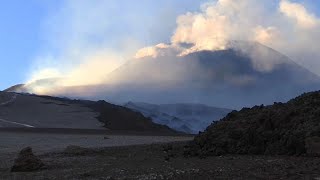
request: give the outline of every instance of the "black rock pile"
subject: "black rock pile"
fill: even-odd
[[[43,162],[37,157],[33,154],[32,149],[33,148],[28,147],[23,149],[22,149],[19,154],[17,159],[15,159],[13,167],[11,169],[12,172],[27,172],[36,171],[41,169],[45,166]]]

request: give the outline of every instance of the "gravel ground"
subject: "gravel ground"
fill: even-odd
[[[21,173],[11,173],[9,168],[12,163],[14,158],[14,154],[6,155],[7,162],[0,164],[0,179],[32,180],[49,179],[69,180],[70,179],[95,179],[99,180],[106,179],[112,180],[117,179],[138,179],[136,180],[161,179],[195,180],[218,179],[295,179],[320,180],[320,158],[302,157],[276,156],[218,156],[202,159],[195,157],[187,158],[182,155],[184,143],[173,143],[171,144],[159,144],[132,146],[112,147],[96,149],[91,149],[84,154],[68,153],[62,151],[53,153],[38,154],[46,165],[46,169],[37,172]]]
[[[63,158],[61,159],[55,155],[50,155],[56,152],[61,152],[67,147],[71,145],[76,146],[80,146],[84,148],[96,148],[117,147],[135,145],[155,144],[173,142],[190,141],[193,137],[181,136],[153,136],[131,135],[114,135],[92,134],[80,134],[52,133],[26,133],[8,132],[0,131],[0,179],[47,179],[47,177],[33,177],[16,174],[13,174],[9,172],[14,160],[21,149],[28,146],[32,147],[35,154],[40,155],[45,158],[49,157],[61,162],[65,160],[70,161]],[[85,165],[86,165],[86,162],[81,162]],[[52,175],[53,179],[56,176]],[[57,179],[61,179],[58,176]]]

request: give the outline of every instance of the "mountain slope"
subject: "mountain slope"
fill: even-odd
[[[188,133],[197,133],[204,130],[213,120],[219,120],[232,111],[228,109],[217,108],[204,105],[200,104],[164,104],[158,105],[139,102],[128,102],[124,106],[136,111],[141,112],[144,116],[149,117],[156,123],[166,125],[174,129]]]
[[[143,132],[166,133],[177,133],[173,130],[172,130],[166,126],[153,123],[150,119],[144,117],[141,113],[135,112],[127,108],[111,104],[104,101],[98,101],[72,100],[64,98],[45,96],[19,94],[4,92],[0,92],[0,127],[23,127],[46,128],[61,128],[84,129],[101,129],[114,130],[126,132]]]
[[[258,104],[270,104],[276,101],[286,101],[295,96],[304,92],[320,88],[320,78],[302,67],[296,64],[287,57],[276,51],[257,43],[246,43],[243,42],[232,45],[229,49],[217,51],[203,51],[190,54],[186,56],[177,56],[169,53],[155,58],[149,57],[130,61],[115,71],[108,75],[108,81],[110,85],[106,90],[106,96],[113,101],[142,101],[159,104],[177,103],[198,103],[221,107],[236,108]]]

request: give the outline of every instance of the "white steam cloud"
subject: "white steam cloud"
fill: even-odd
[[[290,1],[286,0],[282,0],[280,3],[280,12],[282,13],[289,18],[293,19],[295,22],[299,27],[308,29],[310,28],[314,28],[319,25],[319,19],[314,15],[308,12],[304,6],[300,4],[296,3],[291,3]]]
[[[112,7],[109,1],[81,1],[69,0],[56,16],[52,17],[47,24],[49,36],[55,38],[49,40],[56,51],[61,52],[57,55],[41,56],[34,67],[28,82],[33,82],[38,79],[49,78],[59,78],[51,86],[78,86],[104,84],[109,73],[131,58],[156,57],[165,55],[169,49],[180,56],[203,50],[220,50],[228,48],[233,40],[256,41],[275,49],[289,56],[315,73],[320,74],[320,43],[320,19],[300,3],[284,0],[277,1],[263,0],[224,0],[212,1],[202,4],[198,12],[188,12],[176,18],[177,26],[173,33],[169,44],[161,43],[155,46],[146,47],[137,51],[141,46],[138,40],[132,39],[130,35],[112,40],[108,39],[110,32],[114,25],[107,20],[113,18],[105,7]],[[256,68],[262,72],[272,70],[276,65],[273,61],[261,56],[264,62],[254,62]],[[53,87],[45,87],[32,86],[31,91],[37,93],[46,93]],[[117,47],[109,47],[110,42],[117,42]],[[257,56],[254,52],[249,55]],[[56,26],[57,23],[64,26]],[[182,44],[191,45],[186,47]]]
[[[317,40],[320,36],[320,20],[317,16],[310,12],[301,4],[292,2],[288,0],[281,0],[276,7],[269,7],[275,1],[264,0],[221,0],[202,4],[200,12],[193,13],[189,12],[177,18],[177,27],[171,39],[171,45],[166,45],[169,47],[179,47],[181,50],[180,44],[186,43],[194,45],[192,47],[183,49],[180,55],[184,55],[203,50],[219,50],[228,48],[233,40],[255,41],[261,43],[277,50],[289,56],[299,63],[319,74],[320,72],[319,66],[312,66],[312,64],[316,64],[320,65],[319,61],[320,55],[320,46]],[[139,57],[148,56],[157,57],[162,48],[154,47],[148,47],[149,51],[139,51]],[[272,67],[276,65],[272,60],[265,59],[262,65],[258,65],[257,69],[261,71],[267,71],[272,70]]]
[[[116,14],[114,9],[116,5],[114,1],[92,0],[93,1],[79,0],[68,0],[62,2],[61,7],[50,14],[44,25],[45,37],[47,37],[43,55],[38,56],[35,61],[27,78],[27,84],[34,84],[28,87],[30,92],[41,94],[54,94],[57,89],[68,86],[79,86],[103,84],[107,75],[112,71],[124,63],[126,59],[132,56],[138,47],[140,47],[138,41],[129,36],[122,36],[116,39],[108,36],[115,26],[115,22],[107,19]],[[55,79],[43,84],[42,79]]]

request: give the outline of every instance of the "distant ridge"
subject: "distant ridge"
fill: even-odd
[[[12,86],[2,91],[7,92],[19,92],[23,91],[25,84],[19,84]]]

